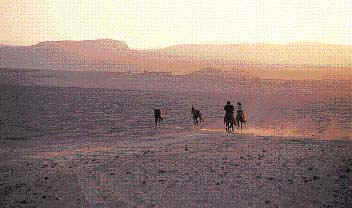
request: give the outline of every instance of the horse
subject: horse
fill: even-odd
[[[194,108],[192,105],[191,113],[193,121],[193,125],[197,126],[204,121],[202,118],[202,116],[200,110],[194,109]]]
[[[154,109],[155,124],[155,127],[157,127],[159,123],[160,126],[160,124],[163,119],[161,116],[161,110],[159,109]]]
[[[226,116],[225,114],[224,121],[225,125],[225,129],[227,133],[232,133],[234,130],[234,125],[236,125],[235,120],[233,116],[233,114],[227,114]]]
[[[236,120],[237,128],[241,128],[242,130],[242,124],[244,124],[248,121],[247,120],[245,113],[241,110],[239,110],[237,111]]]

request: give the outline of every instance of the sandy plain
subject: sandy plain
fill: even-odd
[[[230,81],[221,77],[212,76],[204,82],[204,77],[172,77],[102,73],[34,72],[1,72],[1,83],[0,196],[0,207],[352,207],[352,159],[351,124],[350,81],[283,81],[235,80],[232,88],[228,88]],[[223,114],[222,107],[226,100],[236,101],[240,100],[245,104],[250,120],[246,129],[230,134],[225,133],[221,122]],[[206,122],[196,129],[192,127],[189,111],[192,104],[202,110]],[[153,126],[152,110],[155,106],[164,109],[165,120],[157,130]],[[212,83],[211,88],[205,83]]]

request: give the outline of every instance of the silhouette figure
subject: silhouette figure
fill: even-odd
[[[227,133],[233,132],[233,128],[235,123],[234,114],[234,107],[229,100],[227,103],[224,107],[225,114],[224,119],[225,128]]]
[[[193,125],[197,126],[202,122],[203,122],[202,116],[199,110],[195,109],[193,105],[192,106],[191,112],[193,121]]]
[[[164,119],[161,117],[161,110],[159,109],[154,109],[155,124],[155,127],[157,127],[159,123],[160,126],[160,122]]]
[[[237,112],[236,119],[237,127],[242,129],[242,124],[243,124],[247,122],[247,119],[245,114],[243,110],[242,109],[242,105],[239,101],[237,104]]]

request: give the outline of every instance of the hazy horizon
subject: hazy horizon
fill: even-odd
[[[0,42],[0,47],[1,45],[10,46],[17,46],[21,47],[32,46],[45,42],[59,42],[72,41],[76,42],[85,41],[109,40],[111,40],[125,42],[130,49],[139,50],[145,50],[162,49],[171,47],[175,46],[190,45],[214,45],[219,46],[224,45],[276,45],[280,46],[295,45],[327,45],[341,46],[345,46],[347,47],[352,46],[352,42],[351,44],[343,44],[325,43],[321,42],[305,41],[296,41],[283,43],[277,42],[215,42],[193,43],[180,43],[172,45],[167,45],[162,47],[146,48],[134,48],[129,45],[127,41],[117,39],[107,38],[100,38],[96,39],[92,39],[72,40],[67,39],[59,40],[51,40],[39,41],[34,43],[28,44],[18,44],[14,43]]]
[[[308,42],[338,45],[351,45],[352,26],[349,18],[352,13],[352,2],[345,0],[337,2],[326,0],[314,0],[310,1],[298,0],[283,2],[276,0],[251,0],[243,2],[236,2],[225,0],[214,2],[208,2],[199,0],[183,1],[150,1],[146,2],[138,0],[126,1],[115,1],[111,0],[99,1],[67,0],[61,1],[40,1],[30,0],[25,2],[16,0],[6,0],[0,6],[0,21],[4,31],[0,35],[0,44],[29,46],[40,42],[49,41],[110,39],[125,41],[132,49],[157,49],[182,44],[254,44],[258,43],[273,44],[287,44],[299,42]]]

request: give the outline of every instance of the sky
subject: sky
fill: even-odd
[[[305,41],[347,45],[352,45],[352,0],[291,0],[287,1],[277,0],[219,0],[215,1],[203,0],[0,0],[0,44],[31,45],[42,41],[61,40],[89,40],[106,38],[125,41],[132,48],[141,49],[160,48],[178,44],[219,44],[242,43],[285,43]]]

